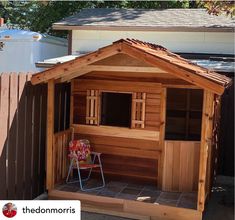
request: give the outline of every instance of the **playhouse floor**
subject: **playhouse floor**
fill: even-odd
[[[56,186],[56,189],[61,191],[74,192],[96,195],[115,198],[131,200],[163,205],[178,207],[193,209],[196,209],[197,199],[197,193],[195,192],[186,193],[170,192],[159,191],[154,185],[147,185],[135,184],[126,182],[118,181],[106,181],[106,186],[103,188],[98,190],[94,190],[83,192],[80,190],[79,183],[63,184]],[[97,186],[100,184],[98,180],[92,179],[85,185],[85,188],[89,188],[93,186]]]

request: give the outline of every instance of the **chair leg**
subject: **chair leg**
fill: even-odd
[[[79,182],[81,191],[86,191],[99,189],[104,187],[105,186],[105,182],[102,166],[101,162],[100,157],[98,157],[100,168],[101,175],[102,179],[102,186],[96,187],[85,189],[84,190],[83,181],[85,181],[89,180],[91,175],[92,169],[91,167],[87,178],[83,179],[82,179],[78,160],[77,160],[73,158],[72,158],[69,168],[68,174],[66,179],[66,183],[71,183]],[[74,161],[76,161],[76,163],[78,175],[79,180],[77,181],[71,181],[69,182],[69,177],[72,170]]]
[[[103,183],[102,187],[105,187],[105,181],[103,171],[101,160],[99,155],[98,159],[99,161],[101,175],[102,179],[102,183]]]
[[[89,172],[87,178],[81,180],[84,181],[88,181],[90,178],[93,168],[89,168]],[[94,163],[96,158],[96,154],[92,161],[93,165]]]
[[[79,163],[80,162],[76,161],[77,168],[79,180],[80,188],[82,191],[86,191],[83,189],[83,186],[82,181],[83,183],[81,176],[79,165]]]
[[[74,159],[73,157],[72,160],[71,160],[69,168],[68,173],[66,180],[66,183],[69,183],[69,177],[72,170]]]

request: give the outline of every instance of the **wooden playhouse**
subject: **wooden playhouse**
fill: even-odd
[[[122,39],[110,45],[71,61],[56,65],[52,68],[33,75],[31,84],[48,83],[47,148],[47,188],[51,199],[80,199],[84,210],[113,214],[138,219],[201,219],[205,204],[211,188],[218,138],[216,134],[219,124],[220,97],[231,82],[229,78],[198,66],[188,61],[160,46],[136,40]],[[102,153],[102,160],[105,177],[111,179],[127,180],[137,183],[154,185],[160,190],[166,192],[197,192],[197,205],[195,209],[190,209],[152,203],[146,203],[120,198],[108,197],[85,193],[60,191],[56,187],[59,183],[63,182],[67,174],[68,165],[67,148],[68,143],[71,138],[71,129],[66,130],[58,133],[54,133],[54,110],[55,84],[71,82],[70,115],[70,126],[75,132],[76,137],[90,140],[93,150]]]

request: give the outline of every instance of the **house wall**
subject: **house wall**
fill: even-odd
[[[188,53],[201,53],[224,54],[234,54],[234,34],[231,32],[167,32],[158,31],[160,32],[148,31],[145,32],[141,31],[115,31],[93,30],[72,30],[72,54],[80,52],[85,52],[97,50],[99,48],[110,44],[114,41],[118,40],[122,38],[132,38],[141,40],[161,45],[167,48],[171,51],[175,52]]]
[[[166,73],[159,74],[147,73],[135,74],[124,72],[91,72],[72,81],[71,91],[73,103],[72,118],[71,124],[74,124],[76,136],[78,138],[85,138],[89,139],[94,150],[103,153],[102,158],[105,175],[114,178],[122,178],[147,182],[157,184],[161,188],[162,172],[165,176],[169,175],[168,165],[163,163],[164,157],[168,158],[169,144],[164,144],[164,129],[161,129],[165,122],[164,116],[165,110],[164,92],[166,87],[171,86],[190,88],[191,85]],[[136,129],[132,128],[120,128],[92,125],[86,125],[86,116],[87,106],[86,102],[87,90],[92,90],[102,91],[133,92],[146,92],[145,124],[144,128],[140,128]],[[195,166],[184,166],[182,162],[181,174],[184,175],[188,173],[192,174],[192,181],[187,181],[180,187],[181,183],[165,177],[163,187],[170,191],[192,191],[197,189],[199,145],[194,142],[186,142],[182,141],[182,146],[177,153],[182,160],[186,158],[195,150]],[[176,188],[169,186],[170,182],[178,184]],[[137,130],[141,133],[136,134]],[[106,63],[105,59],[102,64]],[[167,163],[171,163],[168,159]]]
[[[108,80],[101,80],[94,82],[94,80],[86,79],[76,79],[72,81],[73,106],[73,124],[86,124],[86,90],[93,89],[101,91],[103,90],[107,91],[128,92],[132,93],[137,91],[146,92],[145,127],[136,129],[123,128],[121,129],[116,127],[108,128],[107,126],[87,125],[81,126],[77,129],[77,138],[87,138],[91,143],[93,150],[102,153],[102,161],[105,174],[114,178],[122,178],[154,183],[157,184],[158,178],[158,168],[160,164],[161,148],[159,144],[160,116],[161,94],[162,90],[160,85],[158,84],[141,83],[142,87],[134,86],[135,83],[128,81],[120,87],[119,83],[112,82],[112,86],[111,87]],[[137,136],[131,131],[136,131],[134,130],[141,131],[141,136]],[[111,128],[115,131],[113,135],[109,133]],[[156,86],[156,88],[150,91],[150,87]]]

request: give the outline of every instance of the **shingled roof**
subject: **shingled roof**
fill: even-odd
[[[58,79],[82,69],[87,66],[97,61],[116,54],[120,53],[124,53],[148,63],[152,65],[160,68],[174,75],[200,87],[206,89],[210,90],[218,94],[222,94],[225,88],[230,85],[231,79],[215,72],[199,66],[183,58],[178,55],[171,52],[162,46],[137,40],[133,39],[121,39],[108,46],[101,48],[94,52],[78,57],[73,60],[60,64],[56,65],[52,68],[39,73],[33,75],[32,80],[31,80],[33,84],[37,84],[42,82],[46,82],[51,79]],[[81,75],[88,73],[86,71],[80,74]]]
[[[71,29],[75,28],[82,29],[115,29],[119,28],[131,30],[128,28],[137,29],[153,30],[160,29],[195,29],[199,29],[210,30],[221,29],[229,31],[233,31],[235,26],[235,22],[232,18],[222,15],[217,16],[208,14],[205,9],[167,9],[163,10],[149,9],[124,9],[102,8],[96,8],[92,9],[83,9],[78,13],[53,24],[53,29]]]
[[[159,45],[149,43],[138,40],[132,39],[128,39],[124,40],[122,39],[113,43],[122,42],[128,43],[131,46],[133,46],[149,53],[174,65],[184,69],[195,74],[216,82],[221,85],[225,87],[231,82],[231,79],[225,76],[220,74],[213,71],[211,71],[206,68],[199,66],[194,63],[190,62],[189,60],[185,59],[180,56],[176,54],[171,52],[165,48]]]

